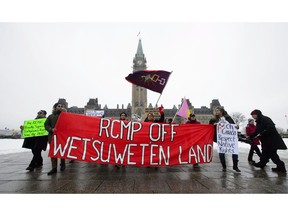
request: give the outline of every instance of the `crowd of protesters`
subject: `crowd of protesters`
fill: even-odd
[[[287,149],[287,148],[283,140],[277,131],[274,122],[268,117],[263,115],[261,111],[256,109],[251,112],[252,118],[248,120],[248,123],[246,127],[246,140],[250,145],[250,149],[248,155],[248,163],[254,166],[263,169],[270,160],[277,166],[271,170],[277,172],[286,172],[285,163],[282,161],[277,153],[277,150],[282,149]],[[43,159],[41,155],[42,150],[46,151],[47,143],[51,142],[53,133],[58,119],[61,114],[65,109],[61,103],[54,103],[52,113],[46,119],[44,126],[48,132],[48,136],[34,137],[24,139],[23,148],[28,148],[32,150],[33,157],[26,170],[33,171],[35,168],[43,166]],[[209,124],[214,125],[214,142],[217,143],[217,132],[216,128],[218,123],[224,123],[233,124],[238,130],[239,128],[231,117],[223,107],[217,107],[215,110],[215,115],[209,122]],[[153,122],[173,124],[173,119],[169,118],[165,120],[164,107],[160,106],[158,110],[161,118],[156,118],[152,112],[148,113],[144,121],[145,122]],[[58,159],[56,158],[51,158],[52,169],[46,174],[51,175],[57,173]],[[225,153],[219,153],[219,157],[222,167],[223,172],[227,172]],[[238,166],[238,154],[232,154],[233,169],[237,172],[241,172]],[[187,124],[201,124],[197,120],[195,114],[190,114],[186,123]],[[40,110],[37,114],[36,119],[42,118],[46,118],[46,110]],[[120,120],[123,121],[128,120],[126,112],[120,112]],[[60,170],[65,171],[65,159],[60,159]],[[260,162],[254,162],[253,158],[254,151],[258,156]],[[192,165],[197,168],[199,168],[198,162]],[[115,167],[120,168],[120,165],[116,164]],[[136,121],[132,117],[131,121]],[[23,130],[23,126],[19,127]],[[261,151],[259,148],[260,145]],[[139,121],[138,117],[137,121]]]

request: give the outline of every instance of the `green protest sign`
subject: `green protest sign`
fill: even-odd
[[[24,121],[24,128],[22,132],[22,137],[25,138],[32,137],[43,136],[48,135],[48,133],[45,129],[44,124],[46,120],[46,118],[42,118],[40,119],[30,120]]]

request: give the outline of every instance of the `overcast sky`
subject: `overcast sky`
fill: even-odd
[[[256,108],[261,110],[263,114],[271,117],[277,127],[288,129],[288,119],[284,116],[288,114],[288,87],[287,83],[288,77],[287,71],[288,65],[288,22],[208,22],[178,22],[80,22],[0,22],[0,72],[1,112],[0,129],[9,128],[18,129],[24,120],[35,118],[37,111],[44,108],[50,114],[54,103],[60,98],[65,98],[70,106],[84,107],[90,98],[97,98],[102,107],[106,105],[110,108],[116,108],[117,104],[127,106],[131,101],[132,89],[131,84],[124,79],[132,70],[132,62],[136,52],[139,38],[137,34],[141,32],[140,36],[142,40],[143,50],[147,60],[148,69],[173,71],[159,102],[166,108],[170,108],[181,103],[181,98],[185,96],[190,100],[195,108],[203,106],[209,107],[212,99],[218,99],[228,112],[242,112],[248,119],[252,110]],[[148,90],[148,103],[155,104],[160,94]]]

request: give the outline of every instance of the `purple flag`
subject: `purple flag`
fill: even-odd
[[[184,99],[180,109],[179,110],[177,114],[178,115],[186,119],[188,119],[188,118],[190,114],[190,112],[187,101],[188,100]]]
[[[135,72],[128,75],[125,79],[133,84],[140,86],[159,93],[162,93],[168,81],[169,75],[170,77],[171,72],[169,72],[161,70],[144,70],[142,71],[135,71]]]

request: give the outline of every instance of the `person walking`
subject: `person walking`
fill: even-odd
[[[46,135],[44,136],[31,137],[25,138],[23,143],[22,148],[26,148],[31,149],[33,156],[31,161],[26,170],[32,171],[36,168],[42,167],[43,165],[43,159],[41,154],[43,149],[45,152],[47,148],[48,136]],[[35,119],[47,118],[46,117],[47,112],[44,110],[40,110],[37,114],[37,115]],[[22,130],[25,128],[21,124],[20,129]]]
[[[286,170],[285,163],[282,161],[277,153],[277,150],[281,149],[283,150],[288,149],[279,133],[277,131],[274,122],[268,117],[263,115],[261,111],[257,109],[256,109],[251,112],[251,116],[256,120],[256,131],[249,136],[250,139],[255,139],[253,138],[258,137],[260,139],[262,146],[262,156],[260,157],[260,161],[257,163],[253,163],[254,166],[260,168],[264,168],[270,159],[271,159],[273,163],[277,165],[277,167],[276,168],[272,168],[272,171],[277,172],[285,172],[286,174]]]
[[[186,124],[202,124],[200,122],[196,120],[196,118],[195,114],[190,114],[187,121],[186,120]],[[196,164],[193,164],[194,169],[195,168],[199,168],[199,164],[198,163],[194,163]]]
[[[224,122],[232,124],[235,124],[234,120],[229,116],[225,109],[221,107],[217,107],[215,110],[215,118],[211,119],[209,122],[210,124],[214,124],[214,131],[215,129],[214,138],[214,142],[217,142],[217,132],[216,128],[217,123]],[[236,172],[241,172],[241,171],[238,167],[238,154],[232,154],[233,168]],[[220,162],[221,162],[223,170],[221,171],[226,172],[227,169],[225,157],[225,153],[219,153]]]
[[[51,143],[54,130],[55,130],[55,126],[60,115],[62,111],[63,107],[64,106],[60,103],[55,103],[53,106],[52,114],[49,115],[45,122],[45,128],[48,132],[48,142]],[[51,175],[55,173],[57,173],[57,158],[55,158],[51,157],[51,160],[52,168],[47,174],[47,175]],[[60,166],[60,170],[63,171],[65,170],[65,159],[61,159]]]
[[[257,155],[258,155],[260,159],[262,155],[260,149],[258,147],[260,144],[259,138],[253,138],[255,139],[251,140],[250,149],[248,155],[248,160],[249,164],[252,164],[256,162],[253,160],[253,156],[254,152],[255,151]],[[248,137],[253,133],[255,132],[256,128],[254,121],[254,119],[250,119],[252,118],[248,119],[248,123],[246,127],[246,134]]]

